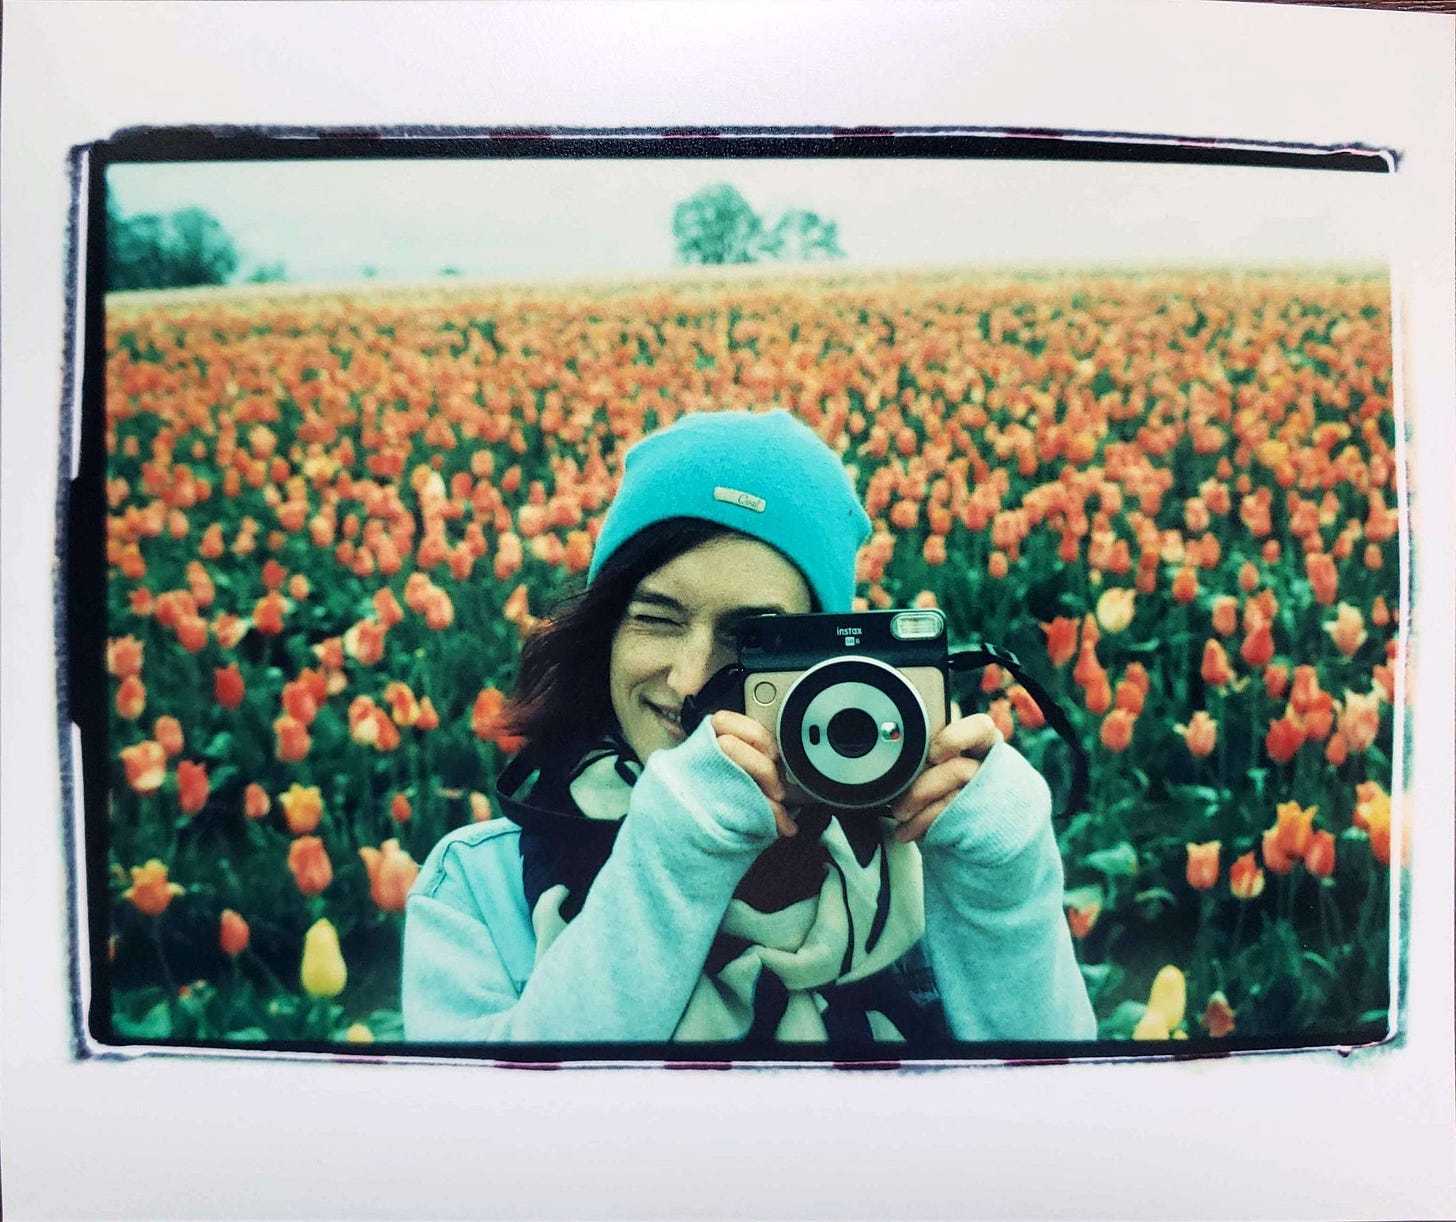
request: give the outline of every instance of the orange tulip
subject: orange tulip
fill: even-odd
[[[1143,688],[1130,679],[1125,677],[1117,685],[1114,698],[1114,704],[1117,709],[1123,710],[1135,717],[1142,712],[1145,702],[1145,694]]]
[[[235,958],[248,946],[250,938],[250,929],[246,921],[233,909],[224,909],[220,916],[219,929],[219,946],[225,954]]]
[[[397,725],[407,728],[416,725],[420,716],[420,706],[409,687],[402,682],[392,681],[384,689],[382,699],[390,708],[390,714]]]
[[[178,762],[177,771],[179,806],[184,814],[191,815],[198,813],[205,805],[210,791],[210,783],[206,767],[198,763],[186,760]]]
[[[223,649],[233,649],[242,641],[249,629],[248,622],[235,615],[221,612],[212,622],[212,634]]]
[[[1196,598],[1199,588],[1196,572],[1194,568],[1186,565],[1179,570],[1172,584],[1171,590],[1174,601],[1180,604],[1186,604],[1191,602]]]
[[[1368,750],[1374,743],[1380,728],[1380,694],[1375,691],[1363,695],[1347,690],[1339,714],[1339,729],[1350,753],[1360,754]]]
[[[1038,729],[1045,725],[1045,715],[1026,689],[1019,685],[1013,685],[1006,693],[1014,713],[1017,721],[1028,729]]]
[[[1220,863],[1221,842],[1217,840],[1200,844],[1187,843],[1186,879],[1191,888],[1198,890],[1210,890],[1216,883],[1219,875]]]
[[[332,866],[321,839],[315,836],[305,835],[294,840],[290,847],[287,860],[288,867],[294,876],[297,887],[305,895],[317,895],[329,886],[333,877]]]
[[[185,893],[185,888],[168,880],[168,867],[158,859],[151,859],[145,865],[130,868],[131,886],[122,894],[122,898],[130,901],[137,910],[148,916],[161,916],[174,898]]]
[[[1009,561],[1007,556],[1004,552],[997,550],[990,553],[987,565],[988,575],[992,578],[998,580],[1004,579],[1009,573]]]
[[[1049,623],[1044,623],[1040,625],[1047,639],[1048,658],[1053,666],[1059,668],[1063,666],[1075,656],[1077,651],[1077,621],[1064,617],[1057,617]]]
[[[1240,649],[1240,656],[1248,665],[1256,669],[1264,667],[1272,660],[1275,650],[1271,631],[1267,623],[1260,622],[1245,639]]]
[[[1201,675],[1204,683],[1214,687],[1223,687],[1232,681],[1233,674],[1225,651],[1220,643],[1212,639],[1208,639],[1205,644],[1201,669]]]
[[[381,587],[373,596],[373,605],[381,627],[386,631],[403,620],[404,612],[392,590],[387,587]]]
[[[411,803],[407,795],[403,793],[395,793],[391,799],[390,806],[390,816],[397,823],[402,824],[408,822],[412,815]]]
[[[1271,663],[1264,671],[1264,686],[1267,694],[1271,699],[1278,700],[1286,690],[1289,680],[1289,674],[1287,668],[1283,664]]]
[[[106,654],[107,671],[112,675],[122,679],[139,675],[142,669],[144,656],[144,643],[129,635],[119,638],[108,640]]]
[[[1200,1020],[1211,1038],[1222,1038],[1230,1034],[1235,1028],[1236,1013],[1230,1006],[1226,997],[1220,990],[1211,994]]]
[[[1194,713],[1187,725],[1176,725],[1173,730],[1183,737],[1190,753],[1197,757],[1205,757],[1212,753],[1216,745],[1218,726],[1206,711],[1200,710]]]
[[[1229,880],[1230,890],[1236,899],[1249,900],[1261,895],[1265,887],[1265,872],[1256,864],[1253,852],[1248,852],[1237,859],[1230,867]]]
[[[123,748],[120,753],[128,783],[134,791],[144,794],[154,792],[160,787],[166,777],[166,755],[161,745],[152,740],[145,740],[132,746]]]
[[[1317,552],[1306,555],[1305,560],[1306,574],[1317,601],[1320,605],[1329,606],[1335,603],[1338,586],[1338,576],[1333,560],[1328,554]]]
[[[371,898],[383,912],[403,912],[409,891],[419,874],[419,868],[407,852],[401,849],[398,840],[391,839],[384,842],[379,849],[366,846],[359,850],[369,878]]]
[[[284,712],[302,725],[307,726],[312,724],[318,712],[319,702],[316,687],[313,683],[293,680],[284,684],[281,694],[281,702]]]
[[[1278,827],[1265,829],[1261,841],[1261,854],[1265,868],[1276,875],[1285,875],[1291,872],[1297,858],[1288,854],[1280,842]]]
[[[381,624],[367,620],[358,622],[345,632],[342,642],[344,651],[351,657],[363,665],[374,665],[382,659],[384,650],[385,629]]]
[[[214,670],[214,697],[218,704],[224,708],[231,709],[240,706],[245,694],[245,684],[237,664],[232,664],[227,667]]]
[[[271,591],[255,603],[252,619],[255,629],[264,635],[277,635],[283,632],[283,618],[286,608],[285,600],[275,591]]]
[[[117,714],[125,720],[136,720],[145,710],[147,694],[145,686],[137,675],[131,674],[122,680],[117,691],[115,703]]]
[[[1266,752],[1273,761],[1280,764],[1287,764],[1293,759],[1299,748],[1305,742],[1305,732],[1300,723],[1294,720],[1286,713],[1282,718],[1272,721],[1264,743]]]
[[[271,807],[271,800],[262,786],[255,782],[251,782],[245,787],[244,802],[244,812],[246,817],[252,819],[260,818],[267,814]]]
[[[1112,710],[1103,721],[1100,733],[1101,742],[1109,750],[1115,753],[1119,753],[1127,749],[1131,742],[1136,719],[1133,714],[1122,708]]]
[[[419,712],[414,723],[415,728],[422,731],[428,731],[438,728],[440,720],[431,700],[427,695],[419,701]]]
[[[1342,655],[1347,658],[1352,657],[1369,637],[1364,625],[1364,619],[1358,608],[1343,602],[1338,605],[1336,620],[1325,622],[1322,626]]]
[[[178,641],[188,653],[197,653],[206,646],[208,639],[208,624],[206,620],[196,615],[184,615],[178,619],[175,630]]]
[[[295,782],[279,799],[289,831],[296,835],[311,833],[319,826],[323,812],[323,804],[320,789],[315,786],[303,786]]]
[[[163,715],[155,720],[153,728],[153,737],[163,749],[166,756],[170,758],[179,755],[184,748],[184,734],[180,723],[175,717]]]
[[[1237,629],[1237,600],[1231,596],[1221,595],[1214,598],[1212,605],[1212,624],[1215,632],[1224,637],[1231,636]]]
[[[1068,907],[1066,911],[1069,925],[1072,936],[1079,940],[1084,939],[1091,931],[1095,925],[1100,914],[1101,905],[1095,901],[1087,905],[1079,907]]]
[[[306,757],[312,745],[312,740],[305,725],[290,715],[284,714],[274,720],[273,725],[275,732],[275,757],[282,762],[296,762]]]
[[[1320,878],[1327,878],[1333,874],[1336,863],[1336,844],[1334,836],[1328,831],[1322,829],[1313,833],[1304,857],[1305,866],[1313,876]]]

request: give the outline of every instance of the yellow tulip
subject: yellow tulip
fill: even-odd
[[[344,988],[347,981],[347,969],[342,956],[336,930],[332,923],[326,918],[318,921],[307,931],[300,972],[300,981],[304,990],[312,996],[330,998],[337,996]]]
[[[1170,1038],[1170,1032],[1162,1013],[1155,1009],[1149,1008],[1140,1020],[1134,1030],[1132,1038],[1136,1040],[1165,1040]]]
[[[1096,617],[1098,622],[1105,631],[1112,634],[1120,633],[1128,627],[1135,615],[1135,590],[1126,588],[1110,588],[1102,593],[1098,600],[1096,608]]]
[[[344,1038],[349,1043],[371,1043],[375,1040],[369,1027],[361,1022],[355,1022],[346,1030]]]
[[[1186,1004],[1186,982],[1183,974],[1176,966],[1168,965],[1161,969],[1154,980],[1149,996],[1148,1005],[1150,1013],[1156,1011],[1161,1017],[1168,1032],[1175,1031],[1183,1021]]]

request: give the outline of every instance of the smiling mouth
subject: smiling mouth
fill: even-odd
[[[674,734],[678,736],[685,736],[682,728],[680,712],[668,710],[649,701],[645,703],[657,716],[662,723]]]

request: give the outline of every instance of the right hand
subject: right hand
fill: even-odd
[[[786,837],[797,834],[798,828],[785,803],[786,791],[780,774],[778,749],[767,729],[746,715],[728,710],[720,710],[712,715],[711,720],[719,749],[753,779],[770,804],[779,836]]]

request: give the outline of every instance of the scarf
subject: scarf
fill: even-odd
[[[869,812],[807,807],[800,812],[798,835],[777,840],[754,861],[731,899],[672,1039],[682,1041],[829,1041],[838,1043],[929,1038],[937,1034],[933,981],[918,945],[924,925],[919,849],[894,839],[892,820]],[[587,891],[610,853],[642,766],[623,741],[609,737],[586,752],[570,769],[537,769],[506,796],[507,776],[501,777],[508,815],[522,825],[523,880],[537,938],[537,962],[580,910]],[[533,811],[566,812],[557,818],[518,818],[526,792]],[[512,763],[517,779],[526,761]]]

